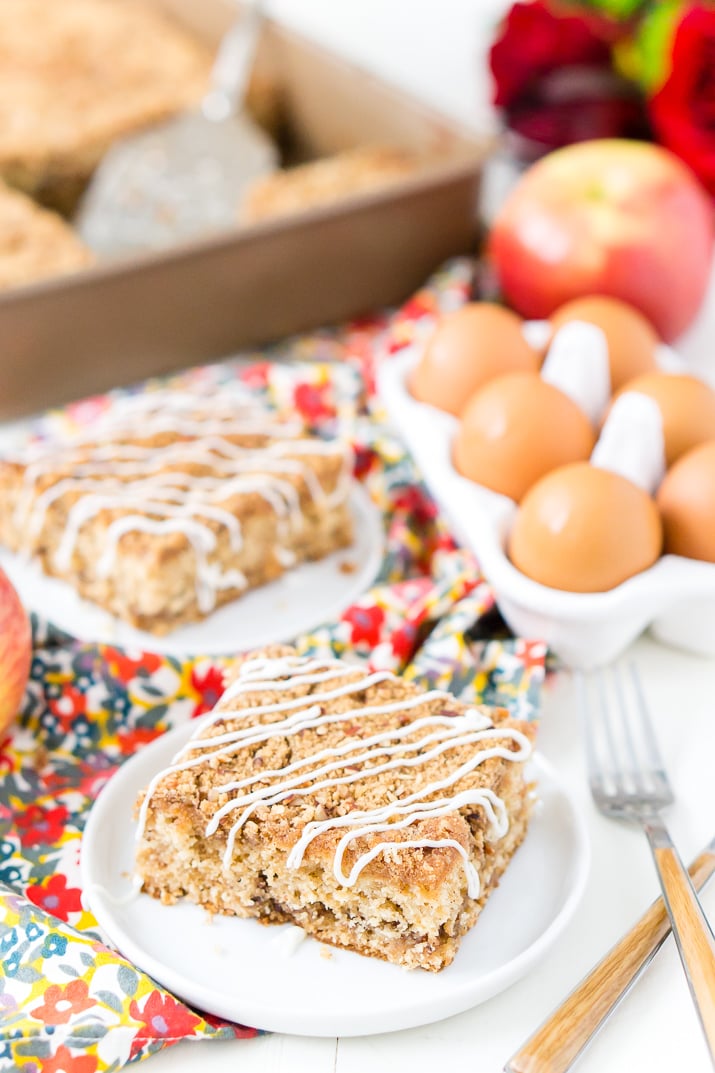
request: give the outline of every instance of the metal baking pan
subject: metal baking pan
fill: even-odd
[[[96,266],[79,274],[11,290],[0,295],[0,419],[11,419],[44,407],[221,356],[315,326],[335,322],[406,298],[446,257],[473,249],[476,238],[476,209],[480,171],[487,143],[398,91],[291,32],[269,22],[261,44],[257,70],[278,80],[289,152],[299,159],[321,156],[364,143],[390,144],[430,156],[430,167],[381,189],[298,215],[242,226],[166,251]],[[215,41],[231,15],[227,0],[163,0],[162,6],[211,41]]]

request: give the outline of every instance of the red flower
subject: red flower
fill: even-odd
[[[319,385],[307,383],[301,383],[294,388],[294,403],[300,414],[313,424],[322,419],[335,417],[335,409],[328,396],[330,385],[326,383]]]
[[[65,785],[74,783],[72,787],[88,798],[94,799],[116,770],[116,765],[109,762],[105,757],[100,760],[94,758],[90,761],[82,760],[74,771],[74,780],[65,779]]]
[[[87,707],[86,695],[76,688],[71,686],[65,685],[60,696],[49,698],[48,705],[51,712],[57,717],[64,728],[70,728],[74,719],[78,716],[86,713]]]
[[[267,362],[255,362],[241,369],[238,374],[241,381],[251,387],[262,388],[268,384],[271,370],[271,363]]]
[[[17,763],[17,758],[11,747],[12,743],[12,737],[7,735],[0,743],[0,771],[11,772]]]
[[[349,331],[369,332],[383,328],[385,323],[385,316],[381,313],[367,313],[354,318],[349,322],[348,327]]]
[[[34,803],[18,815],[16,822],[20,837],[21,844],[26,847],[57,842],[61,836],[64,826],[69,814],[67,809],[61,806],[51,809],[46,809]]]
[[[672,50],[671,69],[666,81],[650,102],[649,112],[657,139],[689,165],[711,193],[715,195],[715,10],[711,5],[697,4],[685,11],[676,29]]]
[[[389,341],[386,348],[387,355],[391,355],[397,353],[411,343],[412,339],[411,333],[404,332],[402,333],[399,332],[400,325],[398,324],[394,335]]]
[[[82,911],[80,888],[67,888],[67,878],[61,874],[57,874],[39,885],[32,885],[27,888],[26,895],[28,899],[40,908],[63,920],[68,921],[70,913]]]
[[[42,1059],[40,1067],[41,1073],[96,1073],[98,1059],[90,1055],[74,1055],[64,1046],[59,1046],[53,1057]]]
[[[381,630],[385,620],[385,613],[383,609],[377,606],[367,607],[353,606],[343,614],[343,619],[352,625],[351,637],[351,643],[356,644],[364,643],[372,647],[376,646],[380,642]]]
[[[354,474],[356,478],[361,479],[365,477],[372,469],[376,468],[378,461],[378,456],[376,452],[373,448],[362,445],[354,445]]]
[[[257,1029],[232,1022],[229,1022],[217,1016],[209,1014],[204,1012],[203,1017],[207,1024],[216,1029],[230,1029],[236,1039],[255,1038],[258,1034]]]
[[[136,727],[131,730],[118,732],[117,736],[120,750],[123,755],[132,755],[139,747],[152,741],[164,733],[165,728],[162,724],[154,727]],[[107,773],[102,773],[102,777],[105,782],[111,772]]]
[[[131,1017],[142,1025],[132,1042],[131,1057],[135,1056],[145,1043],[152,1040],[175,1040],[191,1035],[201,1020],[185,1006],[171,997],[158,991],[154,991],[150,995],[141,1012],[135,999],[131,1001],[129,1009]]]
[[[410,658],[414,652],[418,635],[417,626],[413,623],[407,622],[394,633],[391,640],[394,655],[402,662],[406,663]]]
[[[423,525],[436,518],[438,513],[436,505],[426,492],[418,486],[412,485],[402,488],[393,500],[393,509],[413,513],[415,522],[419,525]]]
[[[104,646],[104,658],[112,673],[124,683],[131,681],[136,676],[138,671],[142,670],[151,674],[160,668],[162,660],[160,656],[150,653],[139,653],[134,657],[122,651],[111,646]]]
[[[59,1025],[68,1023],[72,1016],[94,1006],[94,1000],[89,997],[87,982],[77,979],[65,985],[52,985],[47,988],[43,996],[43,1003],[30,1011],[31,1015],[49,1025]]]
[[[454,551],[457,547],[456,540],[452,535],[446,532],[442,532],[438,534],[433,546],[433,550],[436,554],[437,551]]]
[[[213,709],[225,690],[225,681],[223,668],[211,664],[202,672],[196,667],[192,668],[190,680],[191,685],[198,695],[199,699],[192,712],[192,717],[197,717]]]
[[[523,666],[524,670],[532,668],[538,668],[543,670],[545,664],[546,652],[546,644],[542,641],[529,640],[519,638],[516,643],[515,652]]]
[[[528,0],[513,4],[490,51],[489,60],[494,83],[493,103],[498,107],[509,108],[532,92],[539,80],[552,71],[568,66],[610,67],[610,50],[604,38],[594,32],[593,23],[580,13],[555,12],[545,0]]]
[[[433,295],[428,291],[419,291],[404,303],[400,310],[399,315],[410,320],[418,320],[426,316],[431,316],[435,314],[436,308],[436,303]]]
[[[490,52],[490,63],[494,83],[493,102],[505,110],[508,127],[536,145],[537,152],[592,138],[615,137],[645,137],[648,132],[643,106],[632,86],[612,70],[610,45],[628,26],[557,0],[532,0],[514,3]]]

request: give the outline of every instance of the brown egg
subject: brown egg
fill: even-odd
[[[568,323],[579,320],[594,324],[604,332],[608,344],[611,387],[616,392],[626,381],[656,368],[656,349],[659,341],[656,332],[648,320],[638,310],[615,298],[596,295],[573,300],[563,305],[551,316],[550,321],[554,332]]]
[[[681,457],[667,473],[659,488],[656,499],[662,517],[666,552],[715,563],[715,439],[696,447]]]
[[[460,414],[471,395],[492,378],[513,371],[538,371],[539,357],[523,337],[521,318],[511,311],[492,303],[480,302],[469,304],[443,317],[428,342],[421,359],[411,375],[410,390],[416,399],[456,415]]]
[[[635,391],[653,398],[661,412],[665,442],[666,462],[669,466],[683,454],[699,444],[715,437],[715,391],[696,376],[663,372],[653,372],[629,381],[618,394],[628,391]]]
[[[453,447],[454,465],[461,474],[491,489],[518,501],[543,474],[563,464],[589,458],[595,442],[594,430],[585,414],[569,397],[535,373],[513,373],[493,380],[472,396],[463,414]]]
[[[662,544],[662,528],[656,504],[640,487],[618,474],[584,463],[576,463],[553,471],[539,481],[528,493],[521,504],[509,538],[508,553],[513,563],[523,574],[548,587],[575,592],[596,592],[607,591],[652,565],[660,555]]]

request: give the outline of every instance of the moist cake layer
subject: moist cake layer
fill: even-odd
[[[461,936],[471,927],[525,833],[532,801],[522,766],[530,751],[530,727],[510,720],[504,711],[469,707],[441,690],[423,691],[386,672],[373,672],[330,658],[298,657],[293,649],[274,646],[242,661],[223,698],[166,770],[157,775],[141,798],[137,869],[147,892],[169,904],[185,895],[211,911],[256,918],[265,923],[292,921],[321,940],[410,967],[440,970],[453,960]]]

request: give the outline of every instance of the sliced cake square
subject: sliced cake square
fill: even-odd
[[[84,437],[31,447],[20,458],[0,460],[0,541],[13,550],[38,558],[45,572],[66,579],[82,595],[135,626],[161,634],[187,622],[199,620],[220,605],[276,577],[301,561],[318,559],[352,542],[352,518],[350,510],[351,452],[343,443],[304,434],[301,423],[281,420],[237,384],[203,395],[177,391],[158,391],[135,397],[114,409]]]
[[[440,970],[453,960],[462,935],[471,928],[525,834],[532,805],[532,793],[523,769],[531,750],[531,727],[511,720],[505,710],[468,706],[440,690],[425,691],[387,672],[375,672],[332,658],[299,657],[291,648],[275,646],[242,660],[216,709],[199,724],[192,738],[147,788],[140,801],[137,867],[145,891],[169,904],[185,896],[212,912],[256,918],[264,923],[292,922],[323,941],[412,968]]]

